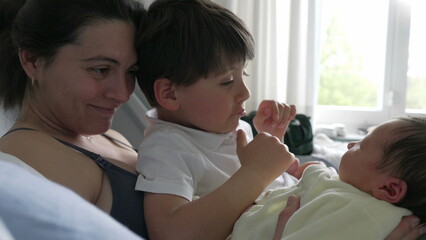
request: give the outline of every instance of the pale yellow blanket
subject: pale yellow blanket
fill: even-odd
[[[384,201],[380,201],[348,184],[340,181],[334,172],[322,165],[312,165],[307,168],[298,184],[292,187],[272,191],[268,193],[246,212],[242,215],[235,225],[232,235],[233,240],[244,239],[242,240],[254,239],[258,240],[265,239],[272,240],[279,212],[285,207],[288,196],[294,194],[301,197],[301,207],[290,219],[284,231],[282,239],[290,240],[323,239],[342,239],[347,240],[354,239],[371,240],[383,239],[391,232],[400,221],[402,216],[412,214],[408,210],[397,207]]]

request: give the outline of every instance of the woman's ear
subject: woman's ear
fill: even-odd
[[[163,78],[161,78],[154,81],[154,91],[156,99],[159,105],[163,108],[172,111],[176,111],[179,107],[179,103],[177,100],[175,93],[175,86],[169,79]]]
[[[38,66],[39,65],[37,61],[39,61],[39,60],[36,54],[30,51],[21,49],[19,51],[19,57],[21,65],[24,70],[29,78],[31,78],[36,75]]]
[[[376,198],[380,200],[383,200],[390,203],[397,203],[401,201],[405,196],[407,190],[407,186],[406,182],[400,179],[393,177],[388,177],[388,178],[374,189],[373,188],[373,193],[372,195]]]

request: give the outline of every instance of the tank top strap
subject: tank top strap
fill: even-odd
[[[56,140],[67,146],[72,148],[75,150],[80,152],[84,154],[93,160],[97,165],[103,169],[105,169],[109,162],[100,155],[70,143],[65,141],[58,138],[52,137]],[[22,127],[24,128],[16,128],[9,131],[5,133],[2,137],[19,130],[24,130],[39,131],[37,130],[32,128],[28,128]],[[107,138],[113,141],[117,139],[108,136]]]
[[[107,134],[103,132],[102,136],[113,142],[117,143],[132,149],[137,152],[139,150],[130,145]],[[79,147],[72,144],[56,138],[54,138],[64,144],[73,148],[83,153],[83,152],[86,152],[91,153],[90,152],[85,149]],[[38,131],[38,130],[31,128],[21,127],[23,128],[16,128],[9,131],[5,133],[2,137],[19,130],[25,130]],[[91,155],[93,154],[85,154],[87,155]],[[82,151],[79,150],[84,150]]]
[[[38,130],[31,128],[27,128],[23,127],[21,128],[17,128],[10,130],[3,135],[2,137],[3,137],[9,134],[19,130],[27,130],[36,131]]]
[[[74,149],[75,150],[80,152],[84,154],[93,160],[97,165],[103,169],[105,169],[109,162],[100,155],[93,152],[89,151],[88,150],[75,145],[60,139],[56,138],[55,139],[65,145]]]
[[[101,135],[103,136],[109,140],[113,142],[117,143],[132,149],[136,152],[138,152],[138,149],[137,149],[130,145],[126,143],[111,136],[105,133]]]

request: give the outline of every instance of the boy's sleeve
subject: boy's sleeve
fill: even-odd
[[[196,188],[197,180],[202,172],[201,161],[196,153],[186,148],[181,139],[173,139],[173,134],[166,139],[161,139],[165,136],[154,137],[150,138],[148,142],[143,143],[139,149],[139,154],[137,166],[137,170],[139,174],[135,189],[146,192],[170,194],[181,196],[191,201],[193,197]],[[170,143],[170,145],[160,144],[164,142]]]

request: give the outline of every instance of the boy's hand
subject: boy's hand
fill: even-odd
[[[240,160],[242,168],[250,170],[253,173],[253,177],[257,177],[266,187],[268,185],[280,175],[289,168],[289,167],[295,160],[295,155],[289,152],[287,146],[282,143],[279,139],[264,132],[260,133],[248,144],[245,132],[239,129],[237,137],[237,154]]]
[[[271,100],[263,100],[260,104],[256,115],[253,120],[253,124],[258,132],[266,132],[274,136],[283,141],[283,139],[289,123],[295,117],[296,113],[296,109],[295,105],[290,105]]]

